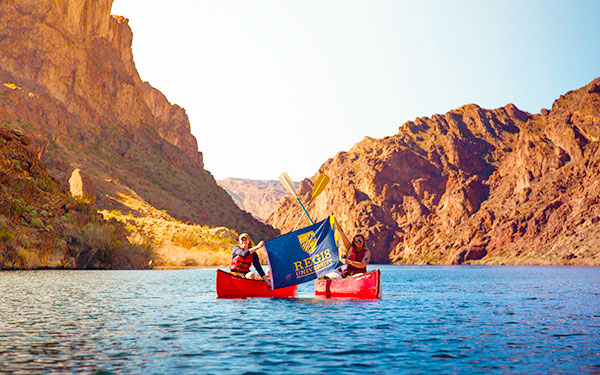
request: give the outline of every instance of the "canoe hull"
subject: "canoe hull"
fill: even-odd
[[[356,277],[333,280],[327,280],[319,279],[315,281],[315,296],[323,298],[336,298],[359,299],[377,299],[381,298],[381,291],[380,270],[376,270],[366,274]]]
[[[280,298],[295,298],[298,285],[273,290],[269,290],[267,284],[261,280],[252,280],[237,276],[227,272],[217,269],[216,274],[216,290],[218,298],[250,298],[257,297]]]

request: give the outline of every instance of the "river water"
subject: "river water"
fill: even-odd
[[[382,266],[383,299],[375,301],[314,300],[312,282],[300,286],[298,298],[282,300],[270,299],[228,300],[216,299],[213,269],[145,271],[50,271],[0,272],[0,373],[50,373],[79,372],[164,374],[171,373],[218,374],[222,373],[255,374],[288,373],[292,374],[395,373],[600,373],[600,268],[569,267],[415,266]]]

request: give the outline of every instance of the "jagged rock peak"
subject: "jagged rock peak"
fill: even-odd
[[[364,232],[375,262],[459,264],[475,262],[493,264],[600,264],[600,159],[600,78],[583,87],[567,93],[556,100],[551,111],[545,110],[540,114],[531,114],[520,110],[512,104],[489,111],[471,103],[441,115],[418,118],[401,126],[397,134],[380,139],[366,137],[346,152],[340,152],[321,166],[318,173],[327,173],[332,181],[309,209],[312,218],[320,219],[333,212],[348,233]],[[290,231],[301,213],[290,198],[286,198],[268,221],[283,232]]]

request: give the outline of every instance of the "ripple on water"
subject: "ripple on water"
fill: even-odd
[[[490,370],[523,373],[566,373],[599,371],[600,308],[598,302],[600,268],[509,267],[381,267],[385,293],[380,301],[315,300],[311,284],[300,285],[298,299],[275,300],[271,299],[217,300],[214,294],[214,269],[169,271],[72,271],[0,272],[0,363],[7,364],[1,371],[20,373],[42,372],[169,373],[221,373],[236,368],[248,374],[295,373],[311,374],[344,373],[350,368],[362,369],[371,373],[485,373]]]

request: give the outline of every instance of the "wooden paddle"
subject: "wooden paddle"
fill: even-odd
[[[323,173],[321,174],[320,174],[315,183],[313,186],[313,188],[310,199],[306,205],[308,207],[313,200],[324,190],[325,186],[329,183],[330,179],[328,175],[327,175]],[[301,216],[295,225],[293,230],[291,231],[295,231],[295,230],[302,219],[304,215],[301,215]]]
[[[312,224],[314,224],[314,223],[312,219],[301,202],[296,193],[293,181],[286,172],[283,172],[279,177],[279,179],[282,184],[286,190],[292,194],[300,205]]]

